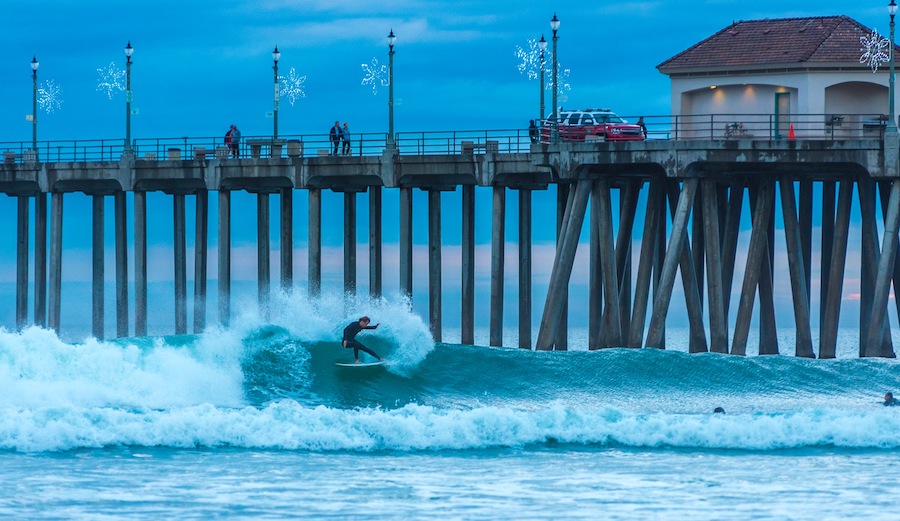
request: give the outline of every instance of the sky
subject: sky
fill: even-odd
[[[221,137],[231,123],[239,125],[245,137],[272,133],[273,86],[272,51],[276,45],[281,53],[279,75],[305,77],[301,87],[305,95],[292,104],[283,93],[279,113],[279,134],[325,134],[335,120],[348,121],[353,132],[387,132],[387,87],[362,84],[367,66],[388,64],[387,32],[396,34],[394,63],[395,131],[400,132],[443,130],[495,130],[524,128],[539,112],[539,84],[518,71],[517,47],[528,48],[530,40],[553,36],[548,23],[555,13],[560,21],[558,53],[561,68],[570,70],[560,104],[570,108],[607,107],[632,120],[641,115],[670,114],[669,80],[655,66],[738,20],[845,14],[886,35],[888,30],[887,2],[768,0],[568,1],[476,0],[240,0],[218,1],[4,0],[0,38],[0,142],[31,141],[32,57],[39,59],[38,86],[59,89],[51,114],[39,109],[38,140],[122,139],[125,132],[125,94],[103,90],[100,69],[125,69],[125,43],[134,46],[132,73],[133,107],[132,138]],[[74,193],[66,196],[65,280],[89,281],[90,200]],[[151,280],[171,281],[171,199],[161,194],[151,194]],[[236,219],[233,242],[246,253],[247,278],[255,277],[255,219]],[[0,283],[14,280],[15,236],[11,233],[0,234]],[[445,243],[458,245],[458,193],[449,193],[444,199]],[[323,242],[339,258],[343,221],[326,218]],[[416,192],[416,247],[426,244],[424,193]],[[490,192],[478,192],[478,222],[490,223]],[[14,223],[15,199],[0,196],[0,219]],[[253,196],[236,196],[235,214],[255,215]],[[304,196],[297,195],[295,233],[305,237]],[[11,324],[13,299],[0,296],[0,324]],[[553,242],[552,227],[536,222],[536,244]],[[515,241],[515,197],[509,196],[508,240]],[[326,195],[325,205],[340,216],[340,194]],[[385,216],[396,213],[396,194],[385,193]],[[490,229],[482,225],[475,238],[482,247],[490,242]],[[553,205],[554,194],[538,194],[535,205]],[[417,267],[417,290],[426,288],[427,272]],[[215,251],[215,219],[210,220],[211,252]],[[427,316],[427,304],[419,290],[417,307]],[[396,232],[385,228],[385,242],[396,242]],[[305,265],[296,265],[295,274],[305,281]],[[112,225],[107,225],[107,246],[112,249]],[[386,266],[385,287],[396,279]],[[360,198],[359,216],[366,216],[365,199]],[[107,279],[115,272],[108,252]],[[482,282],[489,262],[479,261]],[[366,223],[360,223],[359,238],[367,237]],[[549,259],[535,271],[549,273]],[[365,285],[367,272],[361,268],[359,285]],[[542,305],[543,297],[536,288],[535,305]],[[364,247],[359,248],[360,263],[366,262]],[[277,228],[272,229],[273,247],[277,247]],[[306,251],[294,254],[300,263]]]

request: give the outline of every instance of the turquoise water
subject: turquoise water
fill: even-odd
[[[892,517],[897,512],[896,476],[900,466],[900,410],[879,405],[886,390],[900,391],[900,365],[894,360],[841,358],[836,360],[686,354],[674,333],[668,351],[619,349],[546,353],[514,349],[434,344],[423,321],[402,303],[348,303],[324,300],[313,303],[294,302],[264,324],[252,317],[241,318],[228,329],[210,329],[203,335],[69,343],[40,328],[0,334],[0,519],[295,519],[507,519],[875,519]],[[385,367],[341,368],[333,363],[353,356],[335,341],[344,325],[363,313],[383,323],[377,331],[361,333],[361,340],[391,361]],[[856,349],[845,340],[844,353]],[[710,413],[720,405],[727,414]]]

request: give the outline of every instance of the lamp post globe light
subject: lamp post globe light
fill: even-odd
[[[133,93],[131,89],[131,67],[132,63],[131,59],[134,49],[129,40],[124,50],[127,59],[126,64],[126,126],[125,149],[125,154],[132,155],[131,138],[131,105],[133,98]]]
[[[557,102],[558,86],[558,69],[557,48],[558,36],[557,32],[560,25],[560,21],[555,12],[550,22],[550,26],[553,33],[552,40],[553,44],[552,57],[552,72],[553,84],[552,101],[553,105],[552,110],[551,125],[553,125],[551,135],[553,141],[558,141],[558,123],[557,119],[558,115],[558,106]]]
[[[898,7],[895,0],[891,0],[888,6],[888,11],[890,18],[890,49],[889,60],[890,64],[889,77],[889,118],[885,133],[897,134],[898,130],[895,115],[895,55],[894,51],[895,27],[895,17]]]
[[[538,43],[538,46],[540,50],[540,75],[539,82],[540,94],[539,117],[538,121],[542,122],[546,116],[545,111],[544,79],[545,65],[545,53],[548,43],[545,39],[543,33]]]
[[[394,87],[393,74],[393,66],[394,46],[396,41],[396,37],[391,29],[388,36],[389,52],[389,99],[388,103],[389,115],[389,123],[387,140],[387,144],[390,148],[394,146],[393,106],[393,91]]]
[[[37,149],[37,75],[37,71],[39,67],[39,62],[34,55],[31,65],[33,73],[33,104],[32,119],[33,141],[33,145],[32,149],[36,155]]]
[[[281,54],[278,50],[277,45],[276,45],[272,53],[274,76],[274,116],[273,139],[277,141],[278,135],[278,114],[280,98],[280,93],[278,71],[278,64]]]

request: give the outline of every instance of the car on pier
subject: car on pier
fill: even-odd
[[[558,114],[558,127],[560,140],[565,141],[642,141],[646,137],[640,125],[630,123],[607,108],[600,108],[577,110],[567,110],[560,107]],[[546,143],[550,142],[553,127],[552,115],[542,122],[541,133],[541,142]]]

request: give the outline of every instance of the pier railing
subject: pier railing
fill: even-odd
[[[787,139],[820,140],[883,139],[887,118],[881,114],[749,114],[727,114],[643,116],[648,140],[778,140]],[[527,128],[518,129],[402,132],[395,134],[394,141],[398,154],[405,155],[504,153],[528,152],[532,140]],[[36,154],[31,141],[13,142],[0,142],[0,149],[5,163],[48,162],[90,162],[119,160],[125,150],[123,138],[97,140],[38,141]],[[227,158],[231,153],[222,136],[210,137],[135,138],[131,145],[137,160],[179,160]],[[238,151],[241,158],[314,157],[332,155],[335,147],[328,134],[305,135],[263,136],[243,136]],[[384,133],[355,133],[351,135],[349,155],[343,153],[343,142],[338,147],[338,155],[375,156],[383,154],[388,145],[388,135]],[[638,117],[624,117],[634,124]]]

